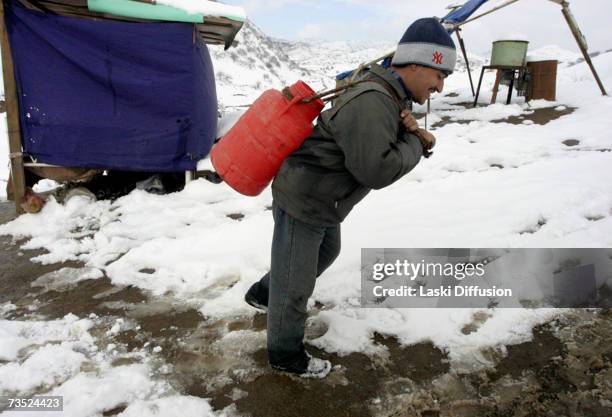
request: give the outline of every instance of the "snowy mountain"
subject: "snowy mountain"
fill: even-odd
[[[361,42],[353,41],[339,41],[333,42],[312,41],[308,42],[285,43],[290,58],[320,77],[321,84],[329,87],[333,87],[336,74],[356,68],[360,63],[369,62],[382,56],[393,49],[395,45],[393,43],[368,41]]]
[[[561,65],[568,65],[579,60],[582,56],[580,52],[576,48],[576,51],[572,51],[564,49],[556,45],[548,45],[538,49],[528,52],[528,61],[551,60],[558,60]]]
[[[395,42],[363,41],[291,41],[269,37],[248,20],[237,38],[238,45],[226,51],[219,47],[209,47],[214,64],[217,82],[217,90],[221,107],[230,110],[246,106],[251,103],[264,91],[270,88],[279,88],[293,83],[299,79],[303,80],[317,90],[335,87],[335,75],[356,68],[361,64],[381,57],[395,48]],[[471,69],[478,69],[488,61],[484,57],[469,53]],[[466,68],[463,56],[459,54],[456,72],[464,72]]]
[[[247,20],[243,28],[236,38],[237,46],[233,47],[226,51],[221,46],[210,46],[209,48],[214,65],[217,84],[217,90],[221,106],[237,106],[249,104],[263,91],[270,88],[280,88],[293,83],[297,80],[310,77],[310,72],[293,61],[285,52],[280,44],[276,43],[266,35],[251,21]]]

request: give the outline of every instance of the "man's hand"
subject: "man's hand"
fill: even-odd
[[[402,122],[408,132],[412,132],[412,133],[416,132],[419,128],[417,120],[413,117],[411,113],[408,109],[405,109],[401,111],[400,116],[402,120]]]
[[[436,140],[435,136],[425,129],[419,128],[413,133],[420,139],[422,145],[426,150],[430,150],[434,148],[436,144]]]
[[[408,132],[412,133],[418,137],[422,145],[425,152],[425,157],[428,158],[431,154],[430,150],[434,148],[436,144],[436,140],[435,136],[426,130],[421,128],[419,128],[417,120],[416,120],[408,109],[401,110],[400,116],[403,124]]]

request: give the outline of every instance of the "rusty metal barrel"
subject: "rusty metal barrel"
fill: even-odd
[[[542,99],[550,101],[556,101],[556,88],[558,60],[545,60],[543,61],[532,61],[527,63],[528,71],[530,75],[530,84],[527,90],[527,101],[531,100]]]

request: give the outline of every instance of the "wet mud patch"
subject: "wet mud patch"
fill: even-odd
[[[580,145],[581,141],[576,139],[567,139],[561,142],[561,143],[567,147],[566,151],[591,152],[598,152],[603,153],[612,152],[612,148],[597,148],[575,149],[571,149],[573,148],[579,145]]]
[[[505,375],[509,375],[514,378],[519,378],[524,370],[543,368],[550,363],[555,358],[560,358],[564,353],[563,346],[560,340],[553,335],[551,330],[545,326],[539,326],[533,329],[534,340],[516,345],[507,346],[507,356],[498,363],[494,371],[489,374],[490,380],[495,381]]]
[[[125,305],[125,309],[123,316],[132,322],[133,326],[128,326],[113,336],[113,342],[125,346],[127,351],[147,349],[153,352],[156,348],[158,354],[168,363],[172,364],[176,363],[178,354],[182,349],[181,340],[188,336],[198,328],[204,319],[197,309],[187,307],[179,309],[169,305],[164,309],[158,305],[150,311],[145,303],[134,304],[138,308],[130,308],[129,304],[121,303],[117,306]],[[118,310],[113,310],[115,315],[119,314]]]
[[[148,315],[137,318],[137,322],[141,327],[142,331],[147,332],[153,337],[157,337],[166,335],[170,335],[174,332],[195,329],[203,320],[203,316],[195,309],[189,309],[184,311],[175,311],[164,312],[157,314]]]
[[[257,365],[266,369],[264,373],[253,380],[235,385],[231,384],[216,392],[211,393],[211,403],[215,409],[220,409],[234,403],[239,413],[249,414],[253,417],[295,416],[308,417],[330,416],[365,417],[371,415],[369,405],[373,399],[377,398],[382,387],[376,375],[377,370],[371,359],[365,355],[353,354],[343,357],[328,354],[311,347],[311,351],[313,355],[331,360],[335,367],[325,380],[306,379],[273,371],[267,369],[267,354],[265,350],[257,351],[254,356]],[[235,392],[242,393],[241,397],[235,400]]]
[[[605,318],[606,310],[594,311],[576,310],[565,317],[534,329],[534,340],[529,342],[507,348],[507,357],[475,384],[480,395],[496,399],[495,407],[490,415],[496,417],[520,415],[537,416],[557,416],[561,415],[592,416],[610,415],[612,404],[609,399],[612,395],[612,388],[609,383],[601,383],[611,375],[609,358],[606,357],[612,337],[609,317]]]
[[[248,330],[261,331],[266,330],[267,326],[267,315],[263,314],[257,314],[251,318],[239,319],[229,322],[227,327],[229,332],[238,331]]]
[[[592,216],[585,216],[585,219],[592,222],[596,222],[598,221],[603,220],[607,217],[600,215],[594,215]]]
[[[378,344],[383,345],[387,348],[389,355],[388,360],[384,366],[387,368],[386,372],[390,375],[398,375],[402,377],[408,378],[418,383],[432,380],[432,379],[449,371],[450,367],[447,354],[436,347],[430,342],[407,346],[403,346],[394,338],[386,338],[379,334],[375,334],[374,341]]]
[[[612,374],[610,362],[612,355],[612,331],[609,311],[603,310],[598,312],[578,311],[575,315],[534,328],[533,340],[505,348],[505,354],[498,357],[492,368],[459,375],[448,366],[445,353],[428,343],[406,347],[402,346],[394,339],[375,334],[375,340],[387,348],[388,356],[384,358],[355,354],[342,357],[313,349],[313,354],[331,360],[335,368],[326,380],[312,381],[279,374],[267,369],[265,350],[258,351],[253,356],[262,373],[256,379],[231,383],[219,389],[199,393],[210,398],[215,410],[235,403],[238,411],[249,415],[270,417],[295,415],[308,416],[435,416],[440,417],[473,416],[507,417],[520,415],[537,417],[566,415],[587,416],[605,416],[611,412],[612,386],[607,382]],[[487,320],[488,316],[474,316],[474,326],[479,326]]]
[[[580,144],[580,141],[575,139],[568,139],[561,142],[568,147],[572,147],[577,146]]]
[[[245,217],[245,215],[241,213],[232,213],[225,216],[233,220],[240,221],[244,219]]]
[[[30,314],[34,307],[39,304],[38,300],[45,290],[38,287],[33,287],[32,283],[39,277],[66,268],[81,268],[83,264],[76,262],[66,262],[47,265],[34,263],[30,260],[47,252],[43,250],[22,250],[18,247],[23,241],[14,241],[9,237],[0,235],[0,304],[9,301],[18,307],[11,312],[11,316],[19,317]]]
[[[83,317],[87,316],[92,313],[101,316],[113,315],[118,314],[116,310],[109,307],[108,303],[115,301],[119,301],[127,303],[144,303],[147,299],[146,295],[139,289],[133,286],[121,287],[117,287],[112,284],[109,278],[105,277],[97,279],[81,281],[77,286],[60,291],[52,290],[41,293],[37,297],[42,303],[38,312],[50,318],[60,318],[70,313]]]
[[[526,109],[522,115],[506,117],[508,118],[490,120],[490,123],[507,123],[517,125],[530,124],[545,125],[550,122],[558,119],[562,117],[573,113],[577,108],[562,106],[564,108],[552,107],[533,109]],[[440,120],[431,126],[432,129],[436,129],[452,123],[467,124],[474,122],[477,119],[457,119],[450,115],[443,115]],[[472,103],[459,103],[457,104],[468,108],[472,108]],[[477,106],[480,107],[487,107],[485,106]]]
[[[121,405],[110,410],[104,411],[102,414],[102,416],[106,417],[110,417],[118,415],[123,412],[127,408],[127,404],[123,404],[125,405]]]
[[[375,415],[374,411],[381,404],[385,394],[391,392],[395,395],[404,395],[412,391],[415,386],[428,386],[431,380],[449,371],[449,366],[445,353],[429,343],[423,343],[412,346],[403,346],[394,338],[377,334],[374,341],[385,347],[386,354],[373,357],[359,353],[341,356],[324,352],[311,346],[307,349],[314,355],[331,361],[334,368],[325,380],[311,380],[272,371],[268,367],[266,350],[262,349],[252,355],[255,365],[261,369],[261,374],[254,379],[230,383],[218,390],[208,391],[200,394],[211,398],[211,403],[215,409],[222,409],[234,403],[238,411],[255,417],[262,416],[270,417],[279,416],[346,416],[354,417]]]
[[[467,335],[477,332],[478,330],[491,316],[490,314],[482,311],[479,311],[474,314],[472,318],[472,322],[465,325],[461,330],[462,334]]]
[[[492,123],[507,123],[519,125],[520,124],[526,124],[525,121],[540,125],[544,125],[550,122],[571,114],[577,109],[573,107],[561,106],[563,107],[550,107],[528,110],[528,112],[518,116],[512,116],[505,119],[493,120]]]

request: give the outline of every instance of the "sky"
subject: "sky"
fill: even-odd
[[[291,40],[310,39],[335,40],[373,40],[393,43],[397,42],[409,24],[417,18],[431,16],[442,16],[447,13],[446,6],[459,2],[455,0],[242,0],[222,0],[229,4],[240,5],[245,8],[250,19],[266,33],[272,36]],[[577,49],[576,44],[562,15],[560,6],[549,0],[520,0],[506,8],[467,25],[462,33],[470,50],[476,54],[489,51],[494,40],[520,36],[529,40],[533,49],[553,43],[567,49]],[[612,49],[612,30],[607,17],[602,17],[611,4],[612,0],[572,0],[569,5],[588,41],[590,51]],[[502,3],[506,0],[489,0],[480,10],[484,11]]]

